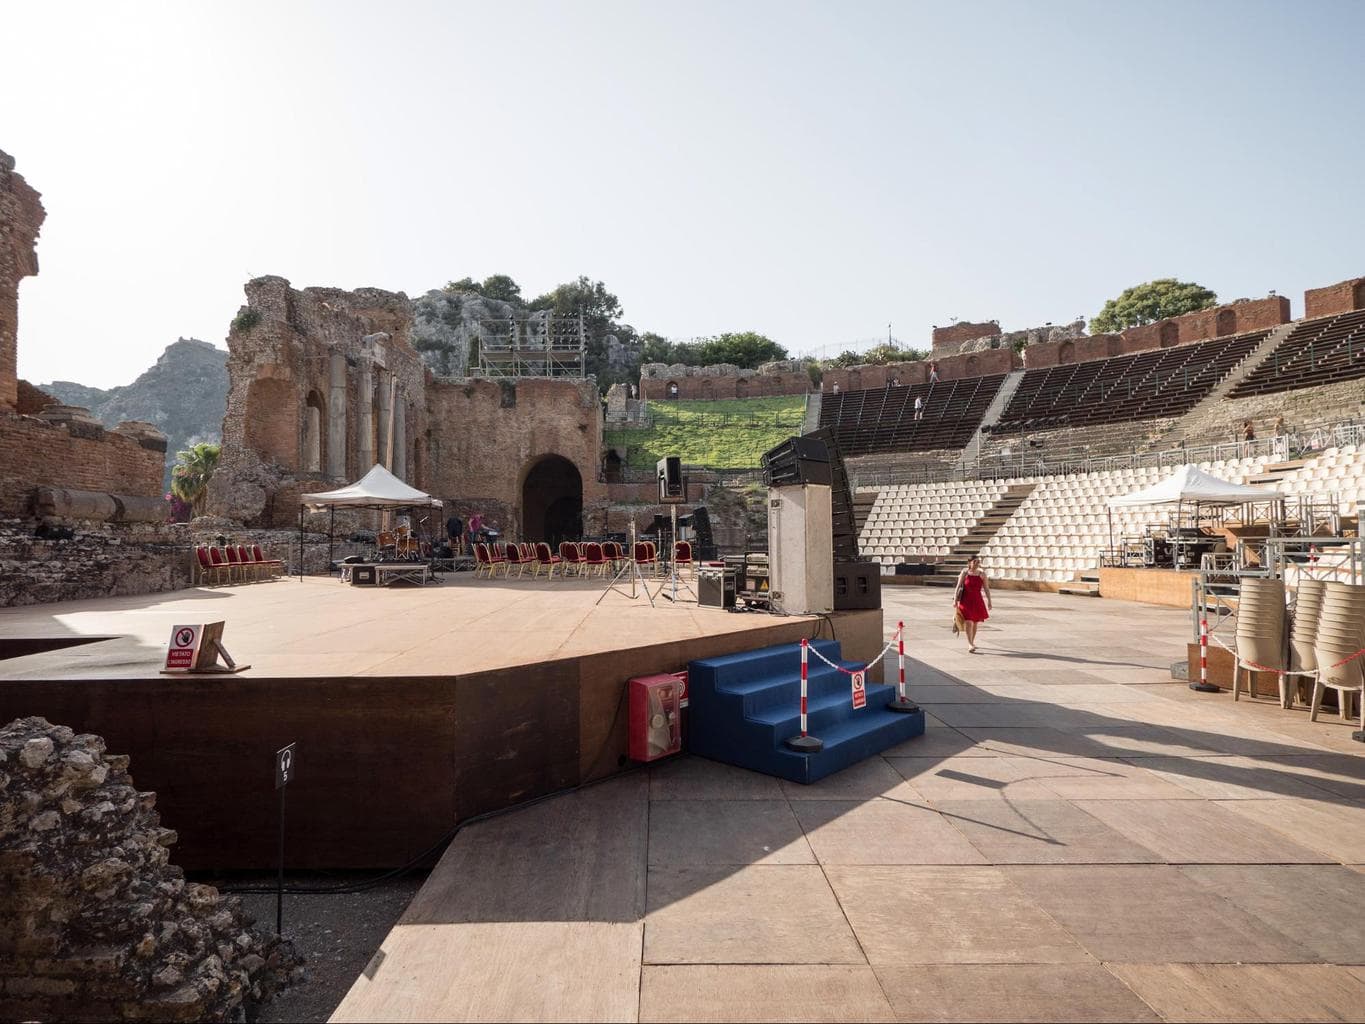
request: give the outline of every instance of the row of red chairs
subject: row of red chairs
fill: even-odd
[[[526,568],[531,567],[535,578],[544,572],[547,578],[553,578],[557,567],[562,577],[572,574],[582,576],[605,575],[610,570],[617,571],[627,559],[623,544],[615,542],[566,542],[559,544],[559,553],[555,554],[548,543],[491,544],[479,543],[474,545],[475,577],[484,574],[491,579],[501,567],[504,577],[510,576],[512,568],[516,567],[518,579],[523,576]],[[645,541],[634,544],[633,560],[641,569],[651,571],[658,575],[664,571],[664,564],[659,561],[656,544]],[[694,566],[690,542],[680,541],[674,544],[674,559],[680,568]]]
[[[200,545],[196,549],[197,582],[229,583],[272,578],[283,574],[284,566],[282,560],[267,558],[260,545],[228,545],[224,547]]]

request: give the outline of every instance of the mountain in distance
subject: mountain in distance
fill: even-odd
[[[177,452],[195,443],[220,441],[228,388],[227,351],[202,340],[181,338],[166,348],[155,364],[130,384],[105,390],[67,381],[56,381],[38,386],[64,404],[86,407],[109,429],[128,419],[151,422],[167,435],[167,464],[163,483],[169,487],[169,475]]]

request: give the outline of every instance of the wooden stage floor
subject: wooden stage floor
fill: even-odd
[[[766,614],[740,614],[657,597],[653,609],[642,595],[634,600],[613,591],[597,604],[607,582],[599,579],[475,579],[461,572],[429,586],[353,587],[328,578],[292,578],[222,587],[200,587],[168,593],[0,609],[0,641],[37,638],[114,637],[118,639],[0,661],[0,679],[145,678],[158,675],[171,629],[176,624],[226,620],[224,644],[237,662],[251,665],[246,677],[451,676],[662,643],[751,631],[785,621]]]

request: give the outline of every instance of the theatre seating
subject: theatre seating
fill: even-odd
[[[1232,390],[1231,397],[1238,398],[1293,390],[1365,377],[1365,310],[1358,310],[1331,317],[1302,322],[1244,379]]]
[[[947,381],[824,394],[821,403],[820,426],[835,429],[842,453],[846,456],[882,451],[921,451],[961,448],[971,439],[1005,376],[1001,374]],[[916,396],[923,400],[923,418],[915,420],[914,405]]]
[[[992,432],[998,435],[1179,416],[1189,411],[1267,336],[1266,330],[1209,341],[1086,362],[1027,370]]]
[[[864,556],[882,563],[884,573],[899,562],[938,562],[951,551],[982,516],[1005,493],[1006,483],[998,481],[967,481],[886,486],[880,489],[859,537],[859,550]]]

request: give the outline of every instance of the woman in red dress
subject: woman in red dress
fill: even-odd
[[[964,629],[969,647],[969,654],[976,651],[975,641],[978,624],[988,618],[992,603],[988,580],[981,568],[979,558],[971,556],[966,567],[959,576],[956,591],[956,608],[964,621]]]

